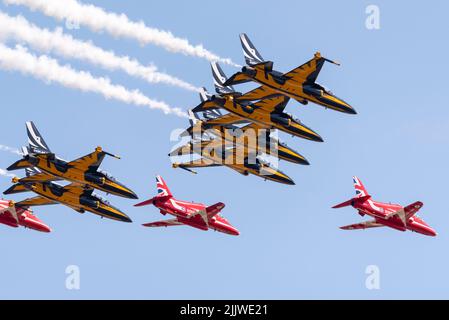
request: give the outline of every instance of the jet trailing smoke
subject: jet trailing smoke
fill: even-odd
[[[193,91],[199,91],[199,89],[189,83],[165,73],[158,72],[156,66],[144,66],[137,61],[126,56],[116,56],[113,51],[108,51],[96,46],[90,42],[74,39],[71,35],[64,34],[60,28],[53,31],[46,29],[42,29],[31,23],[22,16],[12,17],[4,13],[0,12],[0,41],[14,40],[20,42],[24,42],[34,49],[47,53],[54,53],[63,57],[81,60],[111,71],[116,70],[125,71],[128,75],[140,78],[150,83],[163,83],[174,86]]]
[[[63,66],[59,64],[57,60],[51,58],[45,55],[37,56],[30,53],[23,47],[19,45],[12,49],[0,43],[0,69],[20,72],[23,74],[30,75],[46,82],[55,82],[67,88],[71,88],[85,92],[94,92],[102,95],[107,99],[114,99],[129,104],[133,104],[139,106],[145,106],[151,109],[157,109],[162,111],[166,114],[173,114],[182,117],[187,117],[186,113],[179,108],[174,108],[163,102],[151,99],[137,90],[130,90],[120,85],[112,84],[108,78],[102,77],[94,77],[88,72],[76,70],[67,65]]]
[[[18,150],[15,148],[10,147],[5,145],[1,145],[0,143],[0,151],[3,151],[18,155],[22,155],[22,153]]]
[[[133,39],[144,45],[151,44],[161,47],[170,52],[179,53],[190,56],[194,56],[206,59],[210,61],[217,61],[236,66],[239,66],[227,58],[222,58],[206,49],[201,45],[191,45],[188,40],[174,36],[172,32],[146,26],[143,21],[136,22],[131,20],[124,14],[119,14],[108,12],[101,8],[90,4],[84,4],[75,0],[4,0],[5,4],[24,5],[28,7],[32,10],[38,10],[47,15],[59,20],[71,21],[89,28],[94,32],[106,32],[116,37]]]
[[[0,176],[9,177],[14,177],[14,175],[9,173],[5,170],[0,168]]]

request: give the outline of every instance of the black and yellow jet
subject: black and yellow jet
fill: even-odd
[[[190,142],[178,149],[179,154],[185,155],[189,154],[191,155],[196,154],[202,157],[200,158],[191,160],[187,162],[179,163],[176,162],[171,165],[175,168],[180,168],[191,172],[196,173],[193,169],[198,168],[225,166],[238,172],[246,176],[252,174],[267,180],[290,185],[295,185],[294,181],[288,176],[259,157],[251,150],[247,148],[237,148],[221,140],[217,139],[209,141]]]
[[[291,115],[283,112],[290,98],[277,93],[269,97],[254,103],[249,103],[240,101],[241,98],[246,96],[234,90],[232,86],[225,86],[226,78],[225,74],[217,63],[214,62],[211,64],[216,90],[219,95],[207,95],[207,99],[191,111],[195,112],[199,112],[212,109],[222,108],[230,113],[220,118],[219,123],[216,120],[216,124],[227,124],[238,123],[244,121],[254,122],[258,127],[268,129],[278,129],[286,133],[309,140],[320,142],[324,141],[320,135],[296,119]]]
[[[6,169],[13,170],[35,167],[39,168],[43,172],[24,178],[23,182],[43,181],[44,182],[62,180],[66,180],[83,185],[86,185],[108,193],[128,198],[137,199],[137,195],[131,190],[106,173],[98,170],[100,165],[107,154],[108,155],[117,158],[120,158],[104,151],[98,146],[94,152],[70,162],[61,159],[51,152],[48,146],[40,134],[33,122],[26,122],[29,145],[27,148],[23,148],[23,159],[19,160]]]
[[[35,179],[31,181],[26,178],[13,178],[14,185],[4,192],[5,195],[31,191],[39,195],[37,197],[29,198],[19,202],[16,205],[25,207],[58,204],[58,203],[67,206],[80,213],[84,213],[86,211],[111,219],[124,222],[132,222],[132,220],[125,214],[105,200],[94,194],[93,193],[94,188],[86,188],[77,183],[72,183],[64,186],[48,181],[39,181]],[[34,168],[33,169],[27,168],[27,175],[31,177],[30,173],[40,174],[40,171]]]
[[[199,119],[196,114],[189,110],[189,119],[191,126],[186,131],[193,139],[197,133],[202,134],[211,135],[217,139],[221,139],[228,143],[232,144],[236,147],[245,147],[254,152],[264,153],[268,155],[276,157],[283,160],[298,164],[309,165],[308,160],[298,152],[282,142],[274,135],[272,130],[265,130],[255,123],[246,124],[240,127],[232,124],[225,124],[221,119],[227,116],[222,114],[219,110],[210,110],[203,112],[204,120]],[[183,146],[170,152],[169,156],[178,156],[182,155]],[[206,101],[208,94],[203,90],[200,94],[202,101]]]
[[[351,114],[356,114],[355,109],[346,102],[336,96],[331,92],[316,82],[316,80],[325,61],[339,65],[337,63],[323,57],[318,51],[312,59],[300,66],[285,74],[274,70],[272,61],[265,61],[251,42],[246,34],[241,34],[240,38],[247,66],[244,66],[241,71],[235,74],[225,82],[226,86],[252,81],[258,82],[261,86],[247,93],[239,100],[259,100],[279,93],[294,99],[303,104],[307,104],[309,101],[325,107],[338,111]]]

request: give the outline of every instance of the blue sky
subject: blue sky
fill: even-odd
[[[362,299],[399,298],[448,298],[448,260],[445,253],[449,242],[446,191],[449,133],[449,113],[446,96],[448,46],[444,26],[449,4],[443,1],[412,3],[404,1],[323,1],[318,7],[309,1],[277,1],[274,7],[270,1],[227,1],[225,5],[209,1],[182,2],[169,0],[152,4],[136,1],[90,1],[111,12],[124,13],[132,20],[143,20],[147,25],[165,30],[242,64],[243,58],[238,38],[239,32],[246,32],[264,57],[274,61],[276,70],[288,71],[308,60],[317,49],[326,57],[341,61],[342,67],[326,64],[318,80],[355,107],[360,114],[353,116],[327,110],[312,104],[305,107],[291,101],[287,109],[322,136],[326,142],[320,144],[281,135],[283,139],[309,159],[311,166],[307,167],[281,162],[281,169],[295,180],[297,186],[285,186],[251,176],[245,177],[225,168],[203,169],[196,175],[172,169],[167,154],[173,144],[169,139],[171,130],[187,126],[186,120],[157,111],[105,99],[99,95],[79,92],[16,73],[0,71],[3,122],[0,128],[0,144],[19,147],[26,142],[25,121],[33,119],[54,152],[66,159],[72,159],[92,151],[97,145],[122,156],[122,160],[106,159],[101,166],[134,190],[143,200],[155,195],[154,175],[161,173],[177,198],[211,204],[222,200],[227,205],[222,214],[242,232],[238,238],[184,227],[168,229],[147,229],[139,224],[165,218],[153,207],[135,208],[130,200],[109,196],[109,200],[133,218],[134,224],[114,222],[88,213],[81,215],[63,206],[36,208],[35,213],[53,228],[51,235],[1,226],[0,298],[115,299],[257,299],[358,298]],[[384,228],[355,232],[342,231],[337,227],[364,220],[350,208],[334,210],[330,207],[353,196],[352,175],[358,175],[376,200],[408,204],[420,199],[425,205],[419,215],[439,232],[436,238]],[[142,46],[130,39],[116,39],[107,34],[96,34],[82,26],[80,30],[64,30],[77,38],[91,40],[98,46],[131,56],[146,64],[152,62],[160,69],[198,86],[213,87],[207,60],[171,53],[152,45]],[[152,85],[118,72],[109,72],[78,61],[58,58],[63,63],[98,76],[108,76],[115,83],[140,90],[148,96],[188,110],[199,102],[196,93],[165,85]],[[1,10],[11,15],[22,14],[39,26],[53,28],[64,24],[26,8],[0,4]],[[67,290],[65,268],[77,264],[81,272],[81,290]],[[367,30],[365,9],[371,3],[380,7],[380,30]],[[370,264],[380,268],[380,290],[367,290],[365,269]],[[18,157],[2,151],[0,159],[0,168],[5,168]],[[10,187],[9,178],[0,177],[0,190]],[[237,70],[233,67],[223,66],[228,75]]]

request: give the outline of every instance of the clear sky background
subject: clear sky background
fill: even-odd
[[[339,113],[311,104],[305,107],[292,100],[287,109],[326,139],[321,144],[281,135],[289,144],[307,157],[311,163],[310,167],[281,162],[281,169],[295,180],[296,186],[281,185],[252,176],[245,177],[226,168],[203,169],[196,175],[172,169],[167,154],[173,145],[169,138],[171,130],[187,126],[187,120],[160,112],[105,99],[100,95],[83,93],[14,73],[0,71],[1,112],[0,143],[17,148],[26,143],[25,121],[34,120],[52,150],[65,159],[73,159],[90,152],[98,145],[123,157],[120,161],[108,157],[101,166],[136,191],[142,200],[156,195],[154,176],[161,173],[177,198],[211,204],[221,201],[227,204],[222,214],[242,232],[239,238],[185,227],[154,229],[141,227],[142,223],[164,219],[155,207],[133,208],[134,201],[112,196],[108,199],[132,218],[133,224],[120,223],[88,213],[82,215],[64,206],[37,207],[34,212],[54,229],[50,234],[1,226],[0,298],[79,299],[251,299],[354,298],[358,299],[403,298],[449,298],[449,286],[447,249],[449,242],[449,215],[447,204],[449,125],[449,107],[447,101],[448,47],[446,39],[448,3],[444,1],[321,1],[319,5],[308,1],[228,1],[224,4],[210,1],[89,1],[115,13],[124,13],[132,20],[143,20],[147,25],[166,30],[241,64],[244,62],[238,35],[246,31],[264,58],[275,61],[275,69],[286,72],[310,59],[318,49],[326,57],[341,61],[342,67],[326,64],[318,80],[355,107],[359,114],[355,116]],[[365,220],[351,208],[333,210],[332,206],[353,196],[352,175],[358,175],[376,200],[406,205],[420,199],[425,204],[419,215],[439,233],[436,238],[384,228],[353,232],[340,230],[340,226]],[[107,34],[95,34],[82,25],[80,30],[64,30],[77,38],[93,41],[96,45],[133,57],[146,64],[152,62],[162,70],[196,85],[213,89],[209,65],[206,60],[168,52],[152,45],[142,46],[133,40],[115,39]],[[199,104],[196,93],[165,85],[152,85],[119,72],[109,72],[78,61],[57,58],[63,63],[99,76],[108,76],[115,83],[139,89],[147,95],[185,109]],[[23,7],[1,5],[0,10],[12,15],[21,14],[40,26],[54,28],[65,24]],[[365,7],[374,3],[380,7],[380,30],[365,29]],[[67,290],[65,268],[77,264],[81,272],[81,290]],[[365,268],[374,264],[380,268],[380,290],[367,290]],[[18,158],[3,151],[0,155],[0,168],[5,168]],[[11,186],[9,178],[0,177],[1,191]],[[238,69],[224,65],[229,76]],[[241,91],[255,86],[241,86]],[[12,197],[19,201],[23,194]]]

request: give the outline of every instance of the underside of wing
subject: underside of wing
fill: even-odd
[[[221,116],[214,119],[209,120],[205,123],[208,125],[221,125],[236,124],[240,123],[247,122],[247,120],[237,115],[230,113]]]
[[[236,99],[236,100],[241,102],[246,101],[252,101],[264,99],[280,95],[280,93],[266,86],[261,86],[248,92],[237,98]]]
[[[176,219],[169,219],[171,220],[160,221],[149,223],[143,224],[143,226],[148,227],[160,227],[179,226],[184,224],[180,222]]]
[[[283,112],[288,103],[289,99],[291,98],[284,96],[280,95],[282,96],[278,96],[262,100],[252,105],[256,108],[257,108],[261,109],[270,113],[273,112]]]
[[[373,221],[368,221],[360,223],[358,223],[341,227],[340,228],[344,230],[351,230],[364,229],[371,228],[382,227],[385,225],[376,222],[375,220],[371,220]]]
[[[82,185],[78,183],[72,183],[63,187],[63,188],[65,191],[78,196],[85,195],[89,195],[93,193],[93,188],[91,187]]]
[[[45,173],[41,172],[43,173],[40,173],[28,176],[21,179],[20,178],[20,182],[33,182],[38,181],[45,182],[56,181],[61,180],[61,178]]]
[[[31,198],[29,198],[24,200],[17,203],[16,202],[16,206],[20,206],[24,207],[35,206],[48,205],[57,204],[58,202],[39,196]]]

